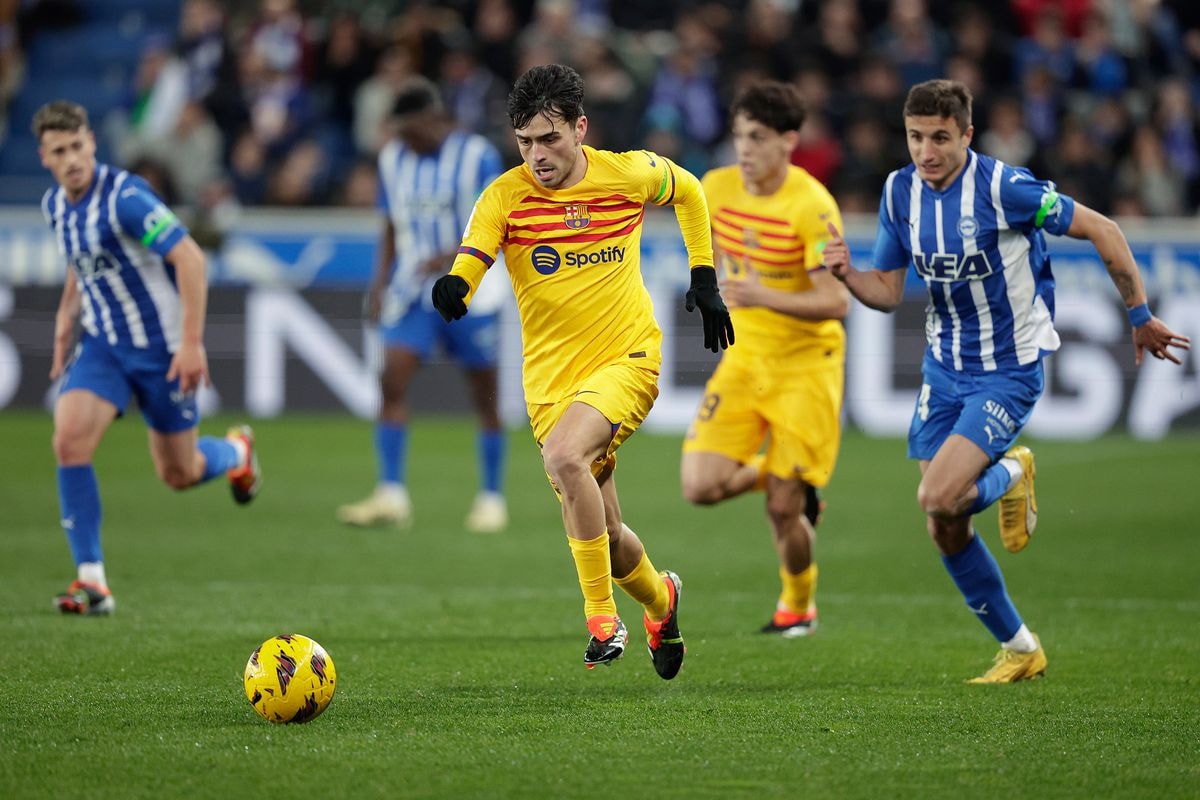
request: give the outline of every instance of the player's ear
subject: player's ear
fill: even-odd
[[[974,130],[973,125],[969,125],[964,133],[964,141],[966,146],[970,146],[973,138]]]
[[[588,119],[585,115],[581,115],[577,121],[575,127],[575,141],[576,145],[581,144],[585,138],[588,126]]]

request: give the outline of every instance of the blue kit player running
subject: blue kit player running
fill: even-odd
[[[368,319],[380,323],[384,347],[380,411],[374,434],[379,478],[374,492],[364,500],[339,507],[336,514],[343,523],[360,526],[387,524],[409,527],[412,522],[412,503],[405,485],[409,412],[406,394],[414,374],[439,344],[464,367],[481,425],[477,440],[481,486],[466,519],[466,529],[481,533],[501,532],[509,520],[501,485],[505,453],[504,435],[497,409],[497,359],[499,343],[499,312],[504,300],[505,282],[494,275],[481,285],[469,324],[448,325],[431,305],[431,285],[449,269],[478,195],[501,171],[501,158],[485,138],[456,130],[453,119],[446,113],[436,86],[424,79],[412,79],[397,95],[392,115],[393,137],[379,154],[380,206],[384,219],[374,280],[368,295]]]
[[[1048,661],[1038,639],[1024,624],[1008,594],[998,565],[972,526],[971,517],[999,500],[999,526],[1004,547],[1015,553],[1026,546],[1037,522],[1033,453],[1014,444],[1044,389],[1042,358],[1060,346],[1053,326],[1054,286],[1043,232],[1091,241],[1128,309],[1137,364],[1145,352],[1179,364],[1170,347],[1188,349],[1190,340],[1171,331],[1150,313],[1141,278],[1123,234],[1113,221],[1057,192],[1053,184],[972,150],[971,93],[960,83],[937,79],[912,87],[906,100],[904,119],[912,164],[890,174],[883,190],[873,270],[853,270],[847,247],[834,228],[823,261],[861,303],[881,311],[893,311],[902,300],[907,269],[911,264],[928,289],[927,348],[922,369],[923,380],[909,434],[908,456],[919,461],[922,475],[917,498],[927,516],[927,526],[948,572],[971,609],[1002,646],[993,666],[971,683],[1009,683],[1043,675]]]
[[[96,144],[84,108],[68,101],[55,101],[41,108],[32,120],[41,160],[58,184],[44,195],[42,209],[69,267],[56,319],[51,379],[63,377],[54,413],[54,448],[63,525],[77,566],[77,579],[54,602],[63,613],[111,614],[115,604],[107,583],[100,543],[101,503],[92,459],[104,433],[134,397],[148,426],[150,451],[160,480],[174,489],[184,489],[227,474],[236,502],[246,504],[257,494],[259,479],[252,433],[246,425],[231,430],[225,438],[199,437],[195,390],[209,378],[203,335],[207,291],[204,254],[183,226],[139,177],[95,161]],[[83,329],[73,357],[67,358],[80,320]]]

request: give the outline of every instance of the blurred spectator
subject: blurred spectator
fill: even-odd
[[[1048,168],[1056,177],[1060,191],[1089,207],[1107,216],[1112,210],[1111,196],[1114,179],[1113,171],[1081,125],[1074,122],[1065,126]]]
[[[515,67],[517,58],[514,44],[521,26],[521,22],[511,0],[480,0],[475,13],[473,32],[477,42],[477,53],[481,62],[508,85],[516,78]]]
[[[813,112],[809,114],[800,131],[799,143],[791,155],[791,163],[803,168],[823,184],[827,186],[831,185],[835,176],[843,161],[843,151],[840,143],[833,133],[826,118],[820,113]]]
[[[262,0],[259,15],[252,25],[247,37],[248,49],[257,60],[298,83],[305,81],[309,76],[309,62],[311,54],[305,34],[303,17],[295,0]]]
[[[1022,85],[1024,126],[1036,141],[1039,147],[1049,145],[1056,137],[1058,132],[1061,98],[1060,87],[1055,81],[1048,68],[1044,66],[1036,66],[1026,73]]]
[[[1076,55],[1080,77],[1079,86],[1093,95],[1114,96],[1121,94],[1128,86],[1128,73],[1124,60],[1114,45],[1107,19],[1103,14],[1095,13],[1089,15],[1084,23],[1083,33],[1076,49]]]
[[[1063,15],[1057,7],[1052,6],[1043,10],[1033,21],[1031,34],[1019,40],[1014,47],[1014,78],[1018,84],[1024,85],[1035,71],[1043,71],[1053,85],[1064,88],[1072,84],[1075,68],[1075,58],[1072,45],[1064,29]]]
[[[344,11],[334,14],[329,23],[325,37],[317,49],[313,86],[316,106],[327,121],[344,129],[348,137],[353,127],[355,112],[355,97],[359,88],[372,74],[375,68],[376,54],[374,47],[362,29],[359,17],[355,12]]]
[[[982,153],[1014,166],[1028,166],[1033,159],[1037,144],[1025,125],[1021,103],[1012,96],[1002,96],[993,101],[991,112],[990,124],[986,129],[976,135],[976,147]]]
[[[997,28],[992,12],[980,6],[967,6],[960,10],[954,28],[954,43],[956,47],[956,54],[975,63],[986,86],[993,87],[1005,86],[1011,81],[1013,72],[1011,49],[1011,43],[1002,29]]]
[[[849,120],[845,134],[846,149],[845,158],[831,186],[842,213],[871,213],[877,210],[880,191],[889,173],[895,166],[895,162],[889,158],[887,144],[887,131],[875,115],[859,114]]]
[[[1200,127],[1200,120],[1186,84],[1180,79],[1171,79],[1159,86],[1154,117],[1154,124],[1160,135],[1165,156],[1173,171],[1184,181],[1187,206],[1194,208],[1200,201]]]
[[[354,141],[360,154],[374,157],[387,139],[384,123],[388,119],[398,91],[415,72],[413,60],[409,49],[396,45],[387,49],[380,55],[374,74],[360,85],[355,97],[355,114],[353,128]]]
[[[328,184],[327,162],[320,147],[312,140],[304,140],[289,151],[278,169],[273,174],[268,182],[266,200],[268,204],[284,206],[313,206],[326,203]]]
[[[185,0],[182,6],[178,35],[175,44],[175,51],[186,66],[189,99],[202,102],[218,127],[223,131],[237,130],[245,124],[247,118],[238,78],[238,59],[227,34],[225,12],[219,0]]]
[[[1185,180],[1168,161],[1157,132],[1149,125],[1138,126],[1134,134],[1131,153],[1121,164],[1118,170],[1118,184],[1122,190],[1135,197],[1148,214],[1155,216],[1178,216],[1184,212]]]
[[[373,161],[363,158],[359,158],[350,169],[335,199],[335,203],[341,206],[368,209],[375,209],[379,190],[377,165]]]
[[[660,68],[651,89],[646,116],[649,129],[662,128],[662,121],[668,119],[677,121],[677,133],[682,139],[684,149],[714,145],[724,132],[722,106],[717,92],[716,65],[708,55],[709,44],[707,31],[692,21],[682,20],[677,27],[677,44]]]
[[[222,173],[223,136],[201,103],[193,101],[187,103],[178,115],[174,129],[163,135],[149,135],[136,131],[121,140],[118,156],[123,163],[149,158],[162,166],[177,191],[171,205],[181,202],[188,205],[195,205],[199,200],[202,189]]]
[[[1049,15],[1057,16],[1064,33],[1073,37],[1079,36],[1083,27],[1083,22],[1093,7],[1093,0],[1010,0],[1012,8],[1016,13],[1023,32],[1028,35],[1036,29],[1039,21]]]
[[[830,75],[840,79],[851,77],[857,73],[862,62],[864,39],[861,20],[855,0],[824,0],[820,7],[817,24],[801,34],[798,50],[823,66]]]
[[[507,119],[507,97],[509,86],[489,70],[477,57],[471,39],[460,35],[449,47],[441,63],[439,74],[440,91],[447,108],[462,129],[496,140],[508,134],[510,130]],[[589,86],[589,100],[594,88]],[[589,111],[594,110],[589,103]]]
[[[579,43],[577,58],[578,67],[587,87],[589,127],[588,140],[592,146],[621,152],[639,147],[637,136],[642,103],[634,80],[617,62],[614,52],[602,38],[585,36]],[[507,126],[507,118],[502,114],[502,118]]]
[[[888,21],[874,34],[876,50],[884,55],[899,73],[902,81],[906,87],[921,82],[943,76],[945,61],[950,52],[950,41],[944,30],[929,17],[925,0],[892,0]]]
[[[240,134],[231,151],[229,176],[236,195],[240,203],[247,205],[258,205],[264,202],[266,196],[267,180],[267,156],[265,148],[248,128]]]

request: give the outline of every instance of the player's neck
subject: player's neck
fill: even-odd
[[[571,172],[561,185],[555,188],[558,190],[566,190],[572,188],[583,180],[586,176],[589,164],[586,152],[581,146],[574,165]]]
[[[90,191],[95,183],[96,179],[97,171],[94,169],[87,182],[82,189],[73,192],[65,186],[60,185],[64,192],[69,203],[76,204],[86,196]]]
[[[745,186],[747,192],[753,196],[769,196],[774,194],[780,190],[786,180],[788,173],[786,165],[784,168],[768,174],[761,179],[756,181],[746,181]]]

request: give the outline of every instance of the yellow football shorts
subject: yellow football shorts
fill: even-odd
[[[592,463],[592,473],[598,476],[620,445],[634,433],[649,413],[658,394],[658,371],[625,361],[621,361],[603,367],[587,379],[574,391],[553,403],[527,405],[532,431],[539,448],[573,402],[582,402],[598,410],[612,425],[613,435],[605,454]]]
[[[830,479],[840,446],[840,418],[843,395],[844,365],[839,363],[806,370],[788,369],[785,363],[760,361],[741,363],[727,355],[721,362],[706,385],[703,399],[684,441],[683,452],[713,452],[744,464],[760,452],[766,442],[765,470],[769,473],[785,480],[800,479],[813,486],[824,487]]]

